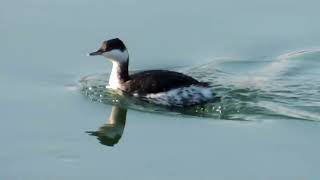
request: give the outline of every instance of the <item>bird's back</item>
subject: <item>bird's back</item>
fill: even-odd
[[[195,79],[191,77],[178,72],[176,72],[165,70],[148,70],[150,71],[145,71],[130,75],[130,79],[123,84],[124,90],[129,93],[136,93],[140,95],[144,95],[146,94],[163,92],[182,87],[187,87],[193,85],[197,86],[208,87],[208,83],[202,82],[200,82]]]

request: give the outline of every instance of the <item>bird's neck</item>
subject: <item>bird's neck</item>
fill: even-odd
[[[119,89],[121,84],[129,80],[129,76],[128,69],[129,62],[128,60],[125,62],[117,62],[113,61],[112,64],[113,64],[111,74],[109,80],[109,84],[111,88],[115,89]]]

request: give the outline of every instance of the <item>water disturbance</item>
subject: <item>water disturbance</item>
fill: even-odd
[[[134,97],[119,94],[113,90],[108,88],[108,74],[94,74],[83,77],[80,82],[81,92],[91,100],[111,105],[117,105],[124,106],[130,109],[155,113],[160,112],[166,114],[189,115],[228,120],[249,120],[284,119],[292,119],[312,121],[320,121],[320,115],[319,111],[320,103],[320,68],[320,50],[311,50],[307,51],[299,51],[293,52],[276,57],[265,57],[262,59],[251,59],[247,60],[228,58],[217,58],[206,64],[190,67],[186,67],[174,69],[194,77],[201,81],[211,82],[212,92],[222,99],[220,101],[186,108],[174,108],[159,106],[149,103],[144,102]]]

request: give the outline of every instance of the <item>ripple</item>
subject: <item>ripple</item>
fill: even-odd
[[[310,74],[315,75],[319,75],[320,67],[315,68],[315,63],[319,65],[319,61],[314,62],[316,58],[320,59],[320,55],[319,51],[298,51],[276,57],[268,61],[259,59],[247,61],[246,60],[218,59],[203,65],[191,67],[183,67],[175,70],[185,73],[194,77],[201,81],[210,82],[216,95],[221,97],[221,101],[217,103],[211,103],[185,108],[177,108],[158,106],[145,102],[133,97],[115,91],[108,88],[108,74],[94,74],[83,77],[80,81],[80,91],[91,100],[107,104],[123,106],[135,110],[153,113],[160,113],[166,115],[187,115],[228,120],[249,120],[286,119],[295,119],[313,121],[320,121],[319,114],[316,110],[320,101],[319,88],[320,80],[311,78]],[[238,68],[241,63],[241,72],[233,69]],[[313,62],[313,67],[308,64]],[[231,62],[237,62],[236,66]],[[250,66],[245,66],[250,62]],[[307,74],[301,72],[308,72]]]

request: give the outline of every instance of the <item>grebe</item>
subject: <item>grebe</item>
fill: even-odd
[[[127,49],[123,42],[119,39],[115,38],[103,42],[101,47],[96,51],[89,54],[91,56],[102,55],[111,61],[113,65],[109,81],[109,87],[115,90],[120,90],[128,94],[142,99],[152,103],[168,106],[176,106],[180,107],[189,106],[205,103],[213,99],[214,95],[210,88],[208,83],[199,81],[191,77],[178,72],[163,70],[150,70],[141,72],[134,74],[129,74],[128,68],[129,64],[129,54]]]

